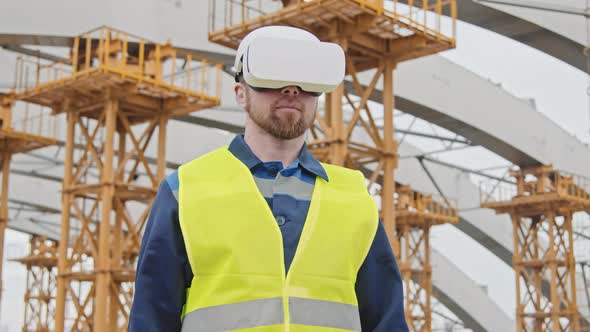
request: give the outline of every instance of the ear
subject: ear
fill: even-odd
[[[245,108],[247,104],[246,87],[244,83],[238,82],[240,83],[235,83],[234,88],[235,95],[236,101],[237,104]]]

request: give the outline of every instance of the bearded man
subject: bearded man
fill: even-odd
[[[402,284],[399,271],[373,199],[366,190],[364,177],[360,172],[318,162],[307,149],[304,136],[314,120],[320,94],[334,90],[343,81],[345,70],[344,52],[337,44],[320,42],[312,33],[292,27],[270,26],[254,30],[243,39],[237,52],[235,64],[235,99],[246,112],[245,133],[235,137],[229,146],[220,148],[183,165],[161,183],[146,226],[137,268],[135,295],[130,317],[129,332],[211,332],[234,331],[271,332],[321,332],[354,331],[403,332],[408,331],[404,316]]]

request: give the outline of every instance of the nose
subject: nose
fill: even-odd
[[[280,91],[282,95],[294,97],[299,95],[300,93],[300,91],[298,87],[296,86],[287,86],[283,88]]]

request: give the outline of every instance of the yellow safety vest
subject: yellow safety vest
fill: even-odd
[[[194,275],[184,306],[182,332],[212,332],[235,331],[270,332],[336,332],[361,330],[355,287],[357,274],[369,250],[378,226],[378,216],[375,202],[366,190],[364,178],[360,172],[340,167],[323,164],[329,178],[329,183],[317,176],[308,213],[293,261],[287,274],[284,265],[282,235],[269,206],[259,191],[250,170],[228,150],[226,146],[179,167],[179,218],[189,262]]]

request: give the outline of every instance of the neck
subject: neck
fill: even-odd
[[[254,154],[263,162],[276,161],[281,161],[284,167],[287,167],[297,158],[304,143],[305,138],[305,134],[302,135],[293,139],[286,140],[277,138],[269,134],[256,126],[246,126],[244,137],[245,141]]]

